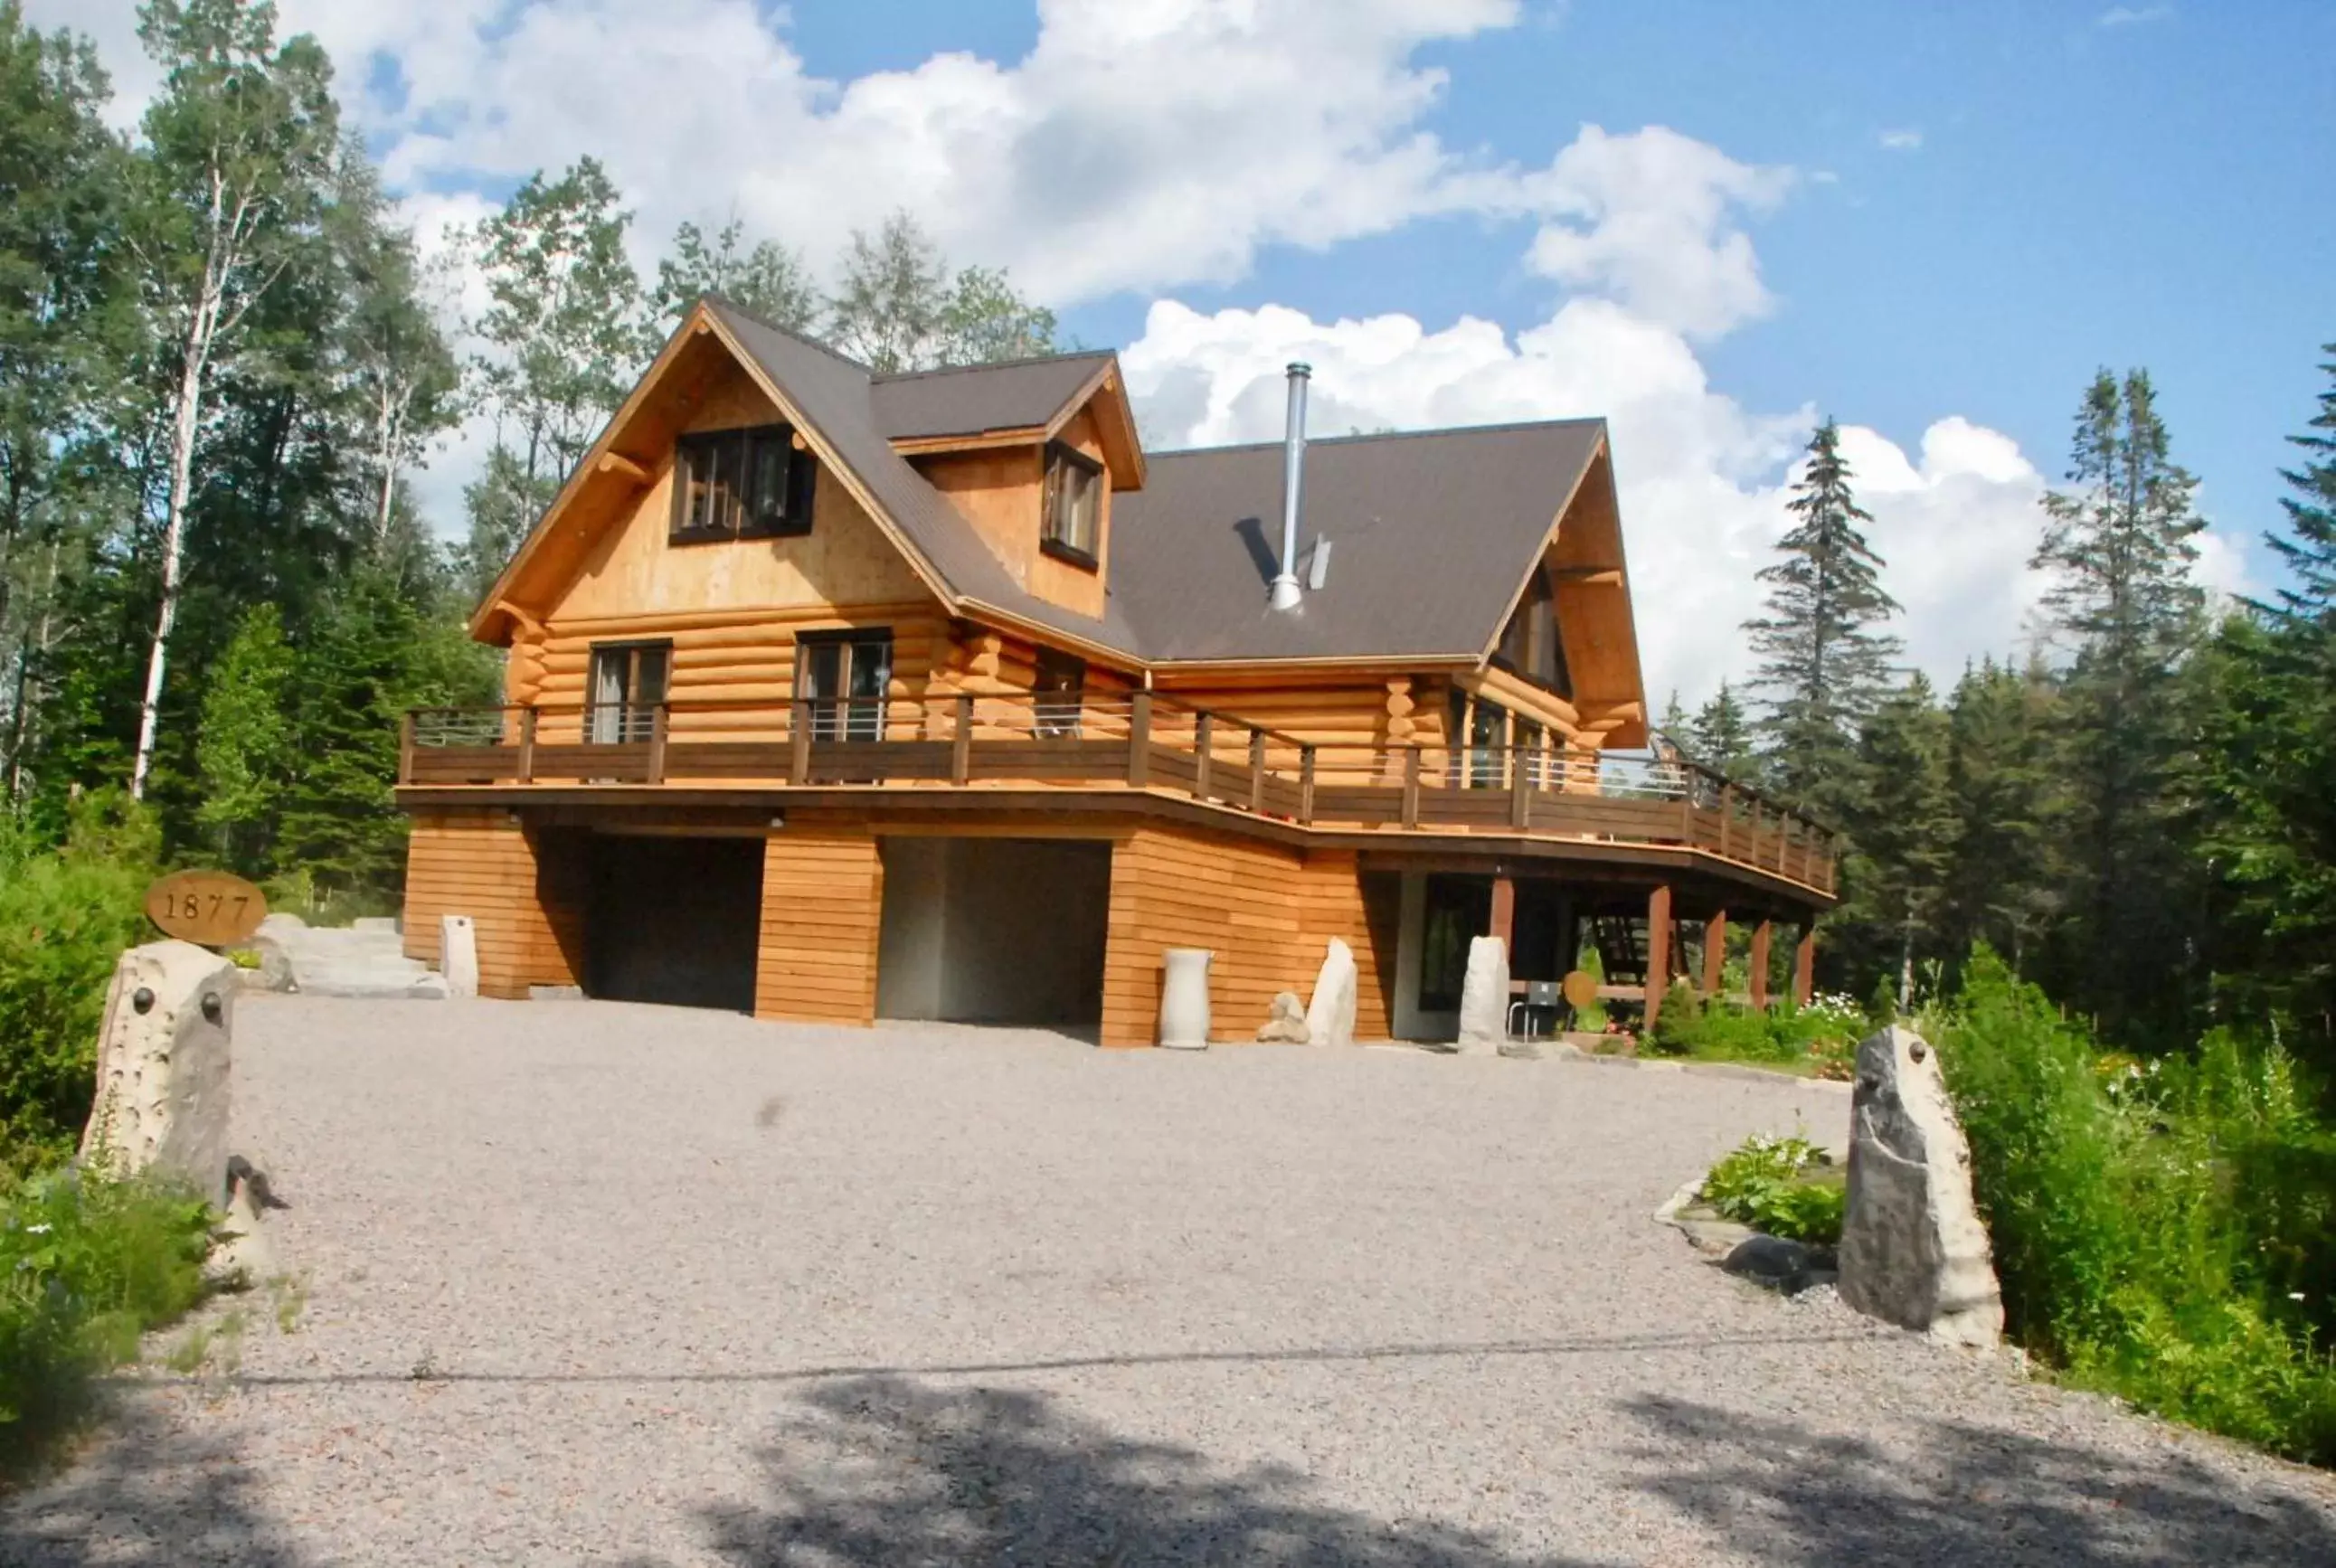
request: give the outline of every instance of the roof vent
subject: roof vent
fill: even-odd
[[[1300,361],[1288,365],[1288,405],[1285,446],[1284,517],[1279,573],[1271,579],[1269,603],[1273,609],[1287,610],[1297,609],[1303,598],[1296,570],[1297,540],[1301,506],[1307,395],[1311,366]]]

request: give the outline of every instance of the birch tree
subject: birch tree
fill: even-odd
[[[290,240],[315,231],[336,141],[336,108],[329,91],[329,65],[313,40],[303,34],[277,46],[273,5],[239,0],[151,0],[141,10],[141,40],[167,72],[163,90],[145,116],[130,244],[140,268],[158,365],[167,377],[168,460],[163,489],[158,601],[150,645],[131,780],[131,795],[142,798],[151,772],[171,633],[179,609],[187,514],[210,390],[223,365],[238,353],[244,319],[289,265]]]

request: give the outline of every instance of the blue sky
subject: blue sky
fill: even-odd
[[[740,219],[830,267],[850,231],[905,206],[960,260],[1005,265],[1084,342],[1119,346],[1149,433],[1169,445],[1273,434],[1283,359],[1314,360],[1319,421],[1366,429],[1601,413],[1611,420],[1650,685],[1695,696],[1744,665],[1737,623],[1757,605],[1752,577],[1783,527],[1791,456],[1819,413],[1844,422],[1914,662],[1943,679],[1979,654],[2011,654],[2033,638],[2039,582],[2026,570],[2042,486],[2059,479],[2077,398],[2096,367],[2146,365],[2214,525],[2200,575],[2220,588],[2265,587],[2282,464],[2325,383],[2317,346],[2335,337],[2336,4],[1637,4],[1625,0],[907,0],[775,7],[750,0],[279,0],[286,27],[315,31],[339,63],[346,100],[428,245],[445,248],[530,170],[599,155],[635,203],[645,266],[679,219]],[[122,85],[124,122],[153,83],[131,41],[133,0],[30,0],[35,20],[92,30]],[[474,430],[433,459],[419,492],[449,531],[481,446]]]

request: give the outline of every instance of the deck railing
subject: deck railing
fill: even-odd
[[[405,717],[399,783],[424,786],[600,784],[893,788],[1067,787],[1152,790],[1317,829],[1491,833],[1693,848],[1830,893],[1835,885],[1835,849],[1829,831],[1745,786],[1684,759],[1533,745],[1321,744],[1146,694],[957,694],[921,700],[866,698],[723,701],[417,709]]]

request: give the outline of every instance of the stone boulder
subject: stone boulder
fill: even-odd
[[[450,914],[441,917],[440,930],[439,969],[444,979],[445,995],[456,998],[476,998],[480,982],[475,925],[471,916]]]
[[[1304,1006],[1294,992],[1283,991],[1276,995],[1271,1004],[1270,1020],[1257,1031],[1255,1037],[1259,1043],[1306,1044],[1309,1042],[1310,1035]]]
[[[223,1204],[227,1193],[230,1044],[233,1004],[240,981],[231,961],[187,941],[164,940],[129,950],[120,959],[107,998],[98,1054],[94,1105],[80,1149],[83,1163],[125,1175],[151,1170],[184,1180],[215,1206]]]
[[[1458,1048],[1465,1055],[1496,1055],[1507,1037],[1506,1019],[1509,1004],[1509,973],[1504,942],[1498,937],[1484,936],[1472,939],[1464,980],[1458,1023]]]
[[[1348,1047],[1354,1044],[1358,990],[1358,970],[1351,949],[1342,940],[1333,937],[1329,942],[1326,957],[1319,969],[1305,1020],[1312,1045]]]
[[[1838,1255],[1840,1297],[1857,1311],[1960,1345],[1988,1346],[1998,1342],[2003,1324],[2000,1286],[1992,1267],[1989,1238],[1973,1203],[1969,1148],[1946,1092],[1934,1049],[1912,1031],[1893,1026],[1869,1037],[1858,1047],[1853,1099],[1846,1210]]]
[[[248,989],[276,992],[290,992],[297,989],[291,957],[284,943],[276,936],[262,934],[255,936],[247,945],[260,959],[257,969],[244,971],[244,985]]]

